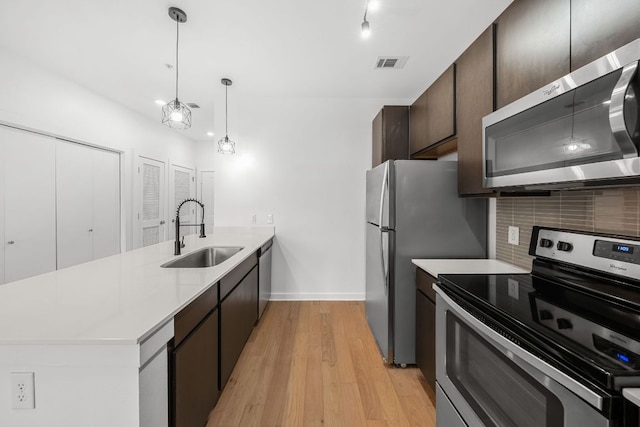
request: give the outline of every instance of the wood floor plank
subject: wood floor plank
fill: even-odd
[[[274,302],[270,303],[252,334],[215,408],[211,413],[207,427],[290,426],[316,427],[359,426],[374,427],[435,426],[435,409],[429,395],[425,390],[426,383],[419,369],[412,367],[401,369],[385,365],[366,321],[363,302],[333,302],[329,301],[297,302]]]

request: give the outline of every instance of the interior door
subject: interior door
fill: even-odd
[[[166,206],[166,191],[165,187],[166,179],[166,164],[163,162],[147,158],[140,156],[138,164],[138,183],[139,189],[138,212],[137,216],[138,220],[138,229],[136,247],[142,247],[152,245],[165,240]]]
[[[57,228],[57,268],[59,269],[89,261],[93,259],[92,214],[92,201],[94,197],[91,179],[92,171],[92,158],[91,149],[79,144],[58,141],[56,149],[56,198]]]
[[[5,193],[5,260],[4,280],[8,282],[55,270],[56,266],[56,227],[55,196],[55,139],[26,132],[8,129],[2,129],[4,147]]]
[[[195,198],[195,173],[194,169],[188,168],[173,164],[171,164],[170,171],[170,195],[172,201],[170,214],[171,220],[171,226],[168,233],[171,239],[175,239],[175,215],[178,205],[187,198]],[[180,212],[180,224],[196,224],[201,215],[200,208],[196,203],[187,203],[182,208]],[[200,231],[195,227],[183,227],[180,232],[182,236],[195,233]]]
[[[200,201],[204,204],[205,208],[205,218],[204,216],[205,230],[206,234],[212,234],[214,226],[214,185],[215,181],[214,171],[202,171],[200,175],[199,194]]]

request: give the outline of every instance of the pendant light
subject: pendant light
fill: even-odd
[[[232,85],[232,81],[228,78],[224,78],[220,81],[225,87],[225,136],[218,141],[218,152],[222,154],[228,154],[232,155],[235,154],[235,142],[229,139],[228,134],[228,100],[227,96],[228,86]]]
[[[162,123],[172,128],[184,130],[191,127],[191,112],[187,106],[179,101],[178,96],[178,82],[179,72],[178,55],[179,33],[179,24],[187,21],[187,16],[185,12],[178,8],[174,7],[170,7],[168,11],[169,15],[176,23],[176,61],[175,65],[176,73],[176,95],[175,100],[169,102],[162,107]]]

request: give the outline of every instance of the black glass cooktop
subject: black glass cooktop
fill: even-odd
[[[618,390],[623,386],[640,386],[640,291],[634,288],[605,283],[586,275],[574,276],[571,272],[561,273],[556,272],[556,277],[564,275],[562,279],[552,280],[527,274],[515,275],[440,275],[439,286],[452,298],[464,308],[493,328],[543,360],[584,383],[608,390]]]

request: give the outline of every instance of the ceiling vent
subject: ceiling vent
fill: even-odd
[[[194,103],[186,103],[187,106],[193,109],[198,109],[200,108],[198,104]]]
[[[409,57],[407,56],[397,56],[391,57],[378,57],[374,69],[399,69],[403,68]]]

